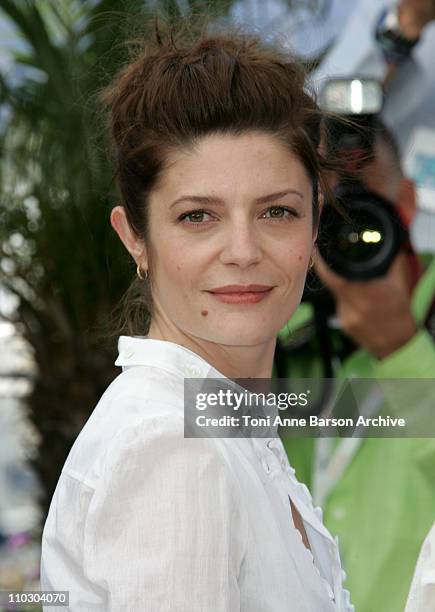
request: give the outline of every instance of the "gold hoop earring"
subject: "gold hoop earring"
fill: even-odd
[[[313,255],[311,255],[310,258],[308,269],[311,269],[314,265],[315,261]]]
[[[137,266],[137,275],[140,280],[147,280],[148,278],[148,270],[143,271],[140,267],[139,263]]]

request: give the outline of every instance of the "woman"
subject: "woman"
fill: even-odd
[[[42,557],[42,588],[69,591],[71,610],[125,610],[211,612],[242,610],[248,612],[323,612],[353,609],[342,586],[343,575],[336,544],[321,522],[321,510],[313,509],[307,489],[298,483],[278,439],[190,439],[183,436],[183,378],[234,378],[271,377],[276,335],[299,305],[318,227],[320,189],[324,162],[318,151],[322,116],[304,86],[304,73],[293,61],[277,50],[263,48],[255,39],[240,35],[206,35],[191,44],[164,42],[158,34],[156,42],[126,67],[103,97],[109,106],[118,166],[117,174],[122,203],[111,211],[111,223],[134,260],[144,302],[148,297],[149,320],[128,320],[130,334],[120,336],[117,364],[124,370],[107,389],[75,443],[63,469],[44,529]]]

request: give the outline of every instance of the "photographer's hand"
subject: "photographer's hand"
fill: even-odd
[[[333,294],[336,301],[337,312],[343,331],[359,345],[367,350],[379,359],[383,359],[408,342],[418,332],[416,322],[411,311],[411,297],[409,279],[409,269],[406,255],[400,252],[393,262],[388,272],[384,277],[368,281],[350,281],[336,274],[326,264],[317,250],[314,268],[319,278]]]
[[[424,28],[430,21],[435,20],[435,0],[401,0],[398,5],[398,13],[400,29],[402,33],[406,38],[411,39],[418,38],[421,34]]]
[[[394,79],[401,63],[410,55],[412,49],[419,41],[421,35],[427,24],[435,19],[435,0],[402,0],[391,6],[388,12],[384,13],[376,27],[376,38],[382,47],[387,64],[387,69],[383,81],[384,90],[387,91],[391,83]]]

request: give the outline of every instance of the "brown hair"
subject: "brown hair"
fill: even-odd
[[[314,95],[307,90],[304,68],[287,53],[275,47],[262,45],[256,37],[238,31],[212,34],[204,32],[191,41],[181,29],[177,34],[173,28],[164,34],[161,24],[149,42],[102,93],[102,100],[108,106],[116,159],[116,175],[118,187],[130,226],[138,237],[147,242],[148,234],[146,206],[148,195],[155,187],[166,166],[168,155],[178,147],[192,147],[198,139],[213,133],[241,134],[252,130],[266,132],[277,138],[296,155],[305,167],[313,186],[313,227],[317,226],[319,219],[319,191],[332,200],[323,172],[333,166],[319,153],[323,119]],[[120,304],[121,312],[116,334],[145,335],[148,331],[152,310],[152,303],[149,282],[135,279]]]

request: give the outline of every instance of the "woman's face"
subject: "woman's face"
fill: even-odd
[[[270,341],[289,319],[300,302],[315,235],[312,225],[312,185],[301,162],[272,136],[261,133],[250,133],[241,136],[215,135],[203,138],[194,149],[173,154],[160,183],[149,197],[149,240],[147,254],[151,272],[154,309],[152,325],[167,331],[167,341],[184,335],[197,340],[232,346],[251,346]]]

